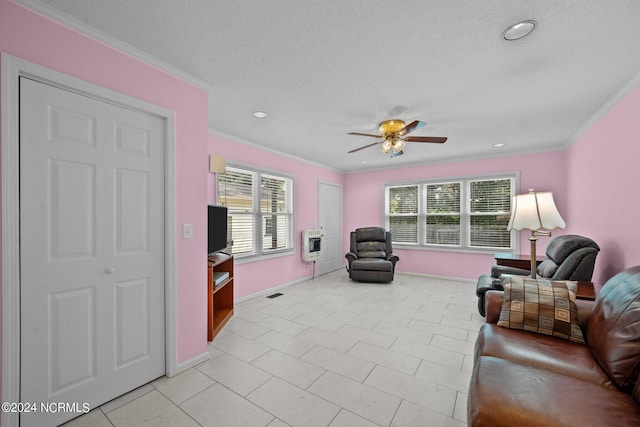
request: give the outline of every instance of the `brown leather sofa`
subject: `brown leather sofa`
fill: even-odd
[[[467,411],[469,427],[533,427],[640,426],[640,265],[623,271],[609,280],[597,295],[595,302],[576,300],[578,322],[586,341],[586,345],[532,332],[496,326],[502,307],[504,292],[490,290],[486,295],[487,312],[486,322],[481,328],[476,342],[473,371],[469,389]]]

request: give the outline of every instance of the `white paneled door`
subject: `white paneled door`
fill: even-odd
[[[25,78],[20,78],[20,179],[21,335],[20,402],[36,403],[37,411],[20,415],[21,426],[56,425],[78,415],[88,407],[92,408],[160,376],[165,373],[164,313],[164,122],[161,118],[128,109]]]
[[[338,185],[321,182],[319,184],[319,220],[323,235],[321,245],[321,255],[318,268],[318,274],[321,275],[340,269],[343,265],[342,241],[342,188]]]

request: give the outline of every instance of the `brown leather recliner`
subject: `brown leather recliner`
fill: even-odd
[[[537,277],[558,280],[591,281],[596,258],[600,248],[592,239],[583,236],[570,234],[556,237],[551,240],[546,249],[546,259],[537,266],[536,273]],[[506,266],[492,265],[491,270],[491,275],[481,275],[477,283],[476,294],[478,298],[478,310],[481,315],[485,317],[485,293],[489,290],[503,290],[499,276],[507,274],[512,275],[529,276],[531,271]]]
[[[348,262],[347,269],[352,280],[367,282],[377,282],[388,283],[393,281],[396,263],[400,258],[392,252],[391,233],[380,227],[367,227],[365,228],[359,228],[350,233],[350,252],[344,255]]]

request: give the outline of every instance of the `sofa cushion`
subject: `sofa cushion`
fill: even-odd
[[[601,289],[596,298],[594,309],[588,324],[587,335],[589,346],[594,356],[603,368],[618,386],[630,390],[637,380],[640,374],[640,265],[625,270],[611,278]]]
[[[591,239],[577,235],[565,235],[552,239],[546,249],[546,254],[549,259],[553,260],[556,264],[560,264],[572,253],[578,249],[586,247],[593,247],[599,250],[598,245]]]
[[[386,242],[386,230],[381,227],[365,227],[363,228],[359,228],[355,230],[356,236],[356,242],[371,241],[375,241]]]
[[[601,387],[577,378],[518,363],[510,360],[488,356],[481,356],[475,362],[469,389],[467,404],[468,427],[512,427],[516,426],[539,427],[609,426],[624,427],[637,427],[640,419],[640,407],[632,396],[615,388]]]
[[[503,327],[514,329],[520,329],[569,340],[575,342],[584,343],[584,337],[578,324],[577,311],[575,303],[577,286],[576,282],[553,281],[542,279],[534,279],[518,276],[508,276],[502,278],[502,285],[504,289],[504,301],[497,325]]]
[[[352,261],[351,266],[352,271],[353,270],[382,271],[393,271],[393,266],[392,262],[384,259],[374,258],[363,258]]]
[[[386,258],[386,243],[377,241],[367,241],[365,242],[358,242],[357,245],[358,257]]]
[[[497,326],[496,324],[486,323],[481,328],[475,346],[475,360],[483,356],[492,356],[506,359],[526,365],[577,378],[601,386],[615,389],[616,387],[608,376],[593,357],[588,347],[581,344],[558,339],[552,336],[529,333]]]

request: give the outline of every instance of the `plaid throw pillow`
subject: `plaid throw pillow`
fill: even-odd
[[[520,329],[556,337],[579,343],[585,343],[582,332],[577,322],[577,308],[575,304],[577,283],[569,281],[552,281],[544,279],[533,279],[524,277],[510,276],[502,279],[502,284],[504,288],[504,296],[503,305],[497,325],[503,327],[514,329]]]

